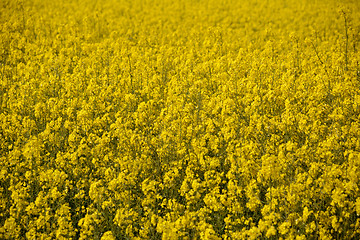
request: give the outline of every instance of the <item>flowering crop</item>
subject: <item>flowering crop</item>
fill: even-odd
[[[227,0],[101,0],[95,1],[3,0],[0,7],[0,239],[305,239],[360,239],[360,40],[360,1],[304,0],[245,1]]]

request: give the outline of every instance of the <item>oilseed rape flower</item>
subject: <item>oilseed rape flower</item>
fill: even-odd
[[[141,1],[107,0],[92,1],[4,0],[0,9],[0,239],[298,239],[360,239],[360,68],[359,1],[291,0],[287,1],[183,0],[176,1],[162,0]]]

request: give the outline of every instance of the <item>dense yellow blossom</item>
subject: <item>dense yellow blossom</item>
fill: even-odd
[[[0,6],[0,239],[275,239],[360,239],[360,2],[355,0],[276,0],[270,1],[246,0],[97,0],[72,1],[28,0],[2,0]]]

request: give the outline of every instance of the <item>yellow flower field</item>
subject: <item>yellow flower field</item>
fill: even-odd
[[[360,239],[360,2],[356,0],[174,0],[57,0],[1,0],[0,8],[0,239],[297,239]]]

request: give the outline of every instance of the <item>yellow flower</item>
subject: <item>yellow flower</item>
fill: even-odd
[[[276,235],[277,232],[274,226],[270,226],[270,227],[266,233],[266,237],[268,237],[268,238],[272,236]]]

